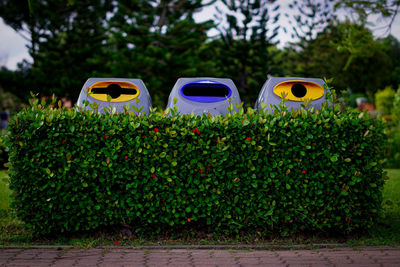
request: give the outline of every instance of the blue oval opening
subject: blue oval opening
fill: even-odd
[[[185,98],[192,101],[207,103],[216,102],[225,100],[230,97],[232,93],[230,88],[226,85],[218,82],[207,80],[202,80],[198,81],[192,82],[185,85],[181,88],[181,95]]]

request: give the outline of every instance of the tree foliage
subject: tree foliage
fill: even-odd
[[[108,42],[110,49],[110,55],[105,63],[110,71],[114,76],[142,78],[148,86],[156,104],[161,106],[178,77],[202,75],[208,68],[207,62],[203,62],[199,55],[199,51],[207,38],[206,31],[212,27],[212,22],[196,23],[193,18],[193,14],[201,8],[210,3],[200,0],[185,1],[181,0],[173,1],[156,0],[152,1],[138,0],[121,0],[116,3],[116,12],[110,21],[110,38]]]
[[[387,32],[390,32],[395,19],[399,13],[400,5],[400,0],[381,0],[377,1],[363,0],[337,0],[335,4],[335,8],[342,8],[351,10],[351,12],[354,12],[358,15],[356,19],[361,23],[365,24],[369,18],[373,15],[377,16],[381,19],[389,20],[386,25],[387,29]]]
[[[400,83],[400,42],[394,36],[390,35],[387,37],[382,39],[376,40],[381,43],[384,48],[384,52],[388,55],[392,62],[390,80],[390,85],[394,88],[395,88],[399,87]]]
[[[280,6],[273,0],[264,1],[258,0],[243,0],[229,1],[223,0],[223,8],[217,9],[218,13],[216,18],[219,23],[218,29],[220,33],[219,38],[211,43],[212,48],[210,60],[218,60],[217,70],[226,77],[232,78],[238,87],[243,99],[255,101],[257,95],[268,74],[278,75],[282,73],[280,66],[274,62],[277,58],[278,51],[274,48],[277,43],[276,38],[280,26],[278,25],[279,15],[278,11]]]
[[[297,37],[301,41],[309,41],[315,38],[315,35],[324,30],[327,25],[333,20],[335,20],[337,16],[333,8],[332,4],[333,0],[300,0],[294,1],[290,4],[289,3],[289,8],[295,11],[295,15],[292,15],[293,19],[288,22],[292,25],[292,37]],[[288,14],[284,14],[288,17],[291,16]],[[302,44],[305,42],[300,42],[298,43]]]
[[[371,31],[360,25],[348,25],[349,22],[342,23],[336,22],[331,24],[313,40],[311,40],[306,48],[295,53],[289,50],[287,54],[287,70],[291,70],[290,75],[295,75],[299,74],[306,77],[334,77],[332,85],[339,89],[352,89],[353,92],[364,92],[372,98],[374,93],[380,88],[383,88],[390,80],[391,64],[391,59],[384,51],[384,47],[380,42],[373,40]],[[357,32],[348,34],[356,34],[354,40],[346,49],[337,45],[343,41],[343,31],[355,28]],[[303,60],[305,54],[308,58],[307,65]],[[362,40],[368,39],[368,43]]]
[[[104,24],[107,12],[111,9],[110,0],[88,0],[74,1],[70,0],[58,1],[53,0],[49,1],[30,1],[22,4],[17,1],[1,0],[0,5],[1,15],[6,23],[22,34],[27,35],[30,41],[29,52],[33,60],[33,64],[27,71],[26,79],[20,82],[18,89],[20,95],[29,96],[29,90],[34,91],[38,90],[45,95],[55,94],[62,95],[72,98],[76,98],[79,91],[78,89],[87,77],[104,69],[103,60],[104,52],[102,43],[106,36],[106,31]]]
[[[29,41],[29,52],[33,60],[32,64],[23,61],[17,71],[11,71],[4,68],[0,70],[0,87],[22,98],[29,98],[29,90],[44,95],[66,96],[74,102],[86,79],[90,77],[130,77],[143,79],[149,90],[156,106],[164,107],[168,95],[178,77],[196,77],[207,76],[232,78],[240,91],[242,99],[250,106],[256,100],[259,90],[269,75],[278,76],[323,77],[334,78],[333,85],[340,90],[350,88],[355,92],[367,93],[373,100],[372,93],[389,85],[396,89],[400,81],[400,45],[398,40],[391,36],[377,40],[366,26],[364,19],[355,22],[336,20],[338,8],[361,10],[364,6],[365,16],[371,13],[383,16],[396,16],[397,1],[365,1],[317,0],[292,0],[289,5],[292,11],[288,16],[292,24],[293,39],[288,47],[278,49],[278,33],[281,28],[280,15],[286,13],[276,0],[263,1],[259,0],[175,0],[171,1],[161,0],[81,0],[48,0],[22,1],[0,0],[0,15],[4,21]],[[216,13],[213,21],[197,22],[193,15],[205,8]],[[220,33],[213,37],[207,35],[212,28]],[[211,4],[216,4],[217,9],[209,8]]]
[[[294,11],[292,18],[289,22],[292,26],[292,38],[295,38],[296,42],[290,42],[288,49],[288,53],[289,57],[287,58],[289,69],[285,70],[296,75],[308,77],[313,74],[312,69],[316,67],[313,62],[315,55],[315,51],[313,51],[314,41],[316,37],[320,32],[324,31],[329,24],[336,19],[336,15],[333,11],[332,0],[317,1],[313,0],[302,0],[298,1],[293,1],[289,6],[290,9]],[[284,15],[290,17],[289,13]]]

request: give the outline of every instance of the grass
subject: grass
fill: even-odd
[[[0,171],[0,246],[19,245],[71,245],[86,248],[102,245],[113,245],[115,241],[119,241],[125,245],[137,246],[150,245],[182,245],[186,244],[197,245],[221,245],[256,244],[266,246],[264,247],[279,245],[290,246],[302,244],[312,248],[316,244],[332,244],[339,243],[345,246],[376,245],[400,245],[400,169],[387,169],[389,179],[386,182],[383,191],[383,200],[382,205],[384,212],[382,217],[374,227],[366,232],[355,234],[351,236],[329,237],[318,234],[313,236],[307,235],[300,235],[288,238],[284,238],[277,236],[264,237],[255,235],[242,236],[239,238],[229,238],[201,233],[190,233],[184,236],[176,236],[170,235],[162,236],[134,235],[130,237],[121,235],[121,229],[110,229],[93,233],[76,235],[69,237],[63,237],[48,239],[44,238],[36,239],[23,227],[23,223],[17,220],[8,209],[10,192],[7,185],[8,181],[7,171]]]
[[[386,181],[383,192],[383,201],[382,205],[384,210],[386,214],[400,215],[400,169],[388,169],[387,172],[390,179]]]
[[[5,242],[13,244],[16,243],[20,244],[29,243],[31,240],[31,234],[27,231],[23,229],[23,223],[20,221],[14,218],[9,210],[10,198],[10,191],[8,187],[9,182],[8,178],[8,174],[7,170],[0,170],[0,244],[4,243],[4,240],[8,240]]]
[[[7,210],[9,206],[10,198],[9,199],[10,191],[8,187],[9,180],[8,179],[8,172],[5,170],[0,170],[0,210]]]

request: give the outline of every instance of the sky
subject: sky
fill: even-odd
[[[10,27],[5,24],[0,17],[0,66],[5,66],[9,69],[14,70],[17,68],[17,64],[26,58],[30,63],[31,59],[29,55],[27,46],[28,42],[24,39]],[[283,27],[290,28],[289,19],[282,15],[281,16],[279,22],[281,26],[277,38],[280,42],[278,46],[280,48],[284,47],[289,41],[296,41],[291,38],[290,33],[286,33],[283,31]],[[215,9],[214,5],[209,7],[205,8],[200,12],[195,15],[195,19],[199,22],[212,19],[215,13]],[[382,29],[382,26],[387,24],[387,21],[379,21],[375,18],[371,18],[371,22],[377,26],[370,26],[376,37],[382,37],[386,36],[385,29]],[[392,27],[391,34],[400,40],[400,14],[395,20]],[[279,1],[281,6],[280,11],[282,13],[286,12],[290,14],[291,11],[288,7],[288,0]],[[208,33],[211,36],[218,34],[217,30],[213,30]]]

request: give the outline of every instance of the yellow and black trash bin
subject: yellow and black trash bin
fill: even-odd
[[[145,85],[142,80],[138,79],[114,78],[89,78],[84,85],[80,93],[77,103],[78,107],[84,107],[84,101],[88,101],[90,103],[88,104],[95,103],[99,104],[97,108],[100,113],[106,113],[105,109],[116,109],[116,112],[123,112],[125,105],[129,104],[131,108],[129,108],[137,114],[149,113],[152,106],[151,97]],[[90,109],[89,105],[84,108]]]
[[[326,95],[329,91],[324,80],[316,78],[281,77],[270,77],[265,83],[260,91],[259,96],[255,104],[255,109],[259,110],[263,109],[268,112],[273,112],[275,106],[279,106],[284,96],[286,100],[285,104],[289,110],[293,109],[298,110],[307,98],[310,102],[310,108],[320,109],[322,103],[326,102]]]

